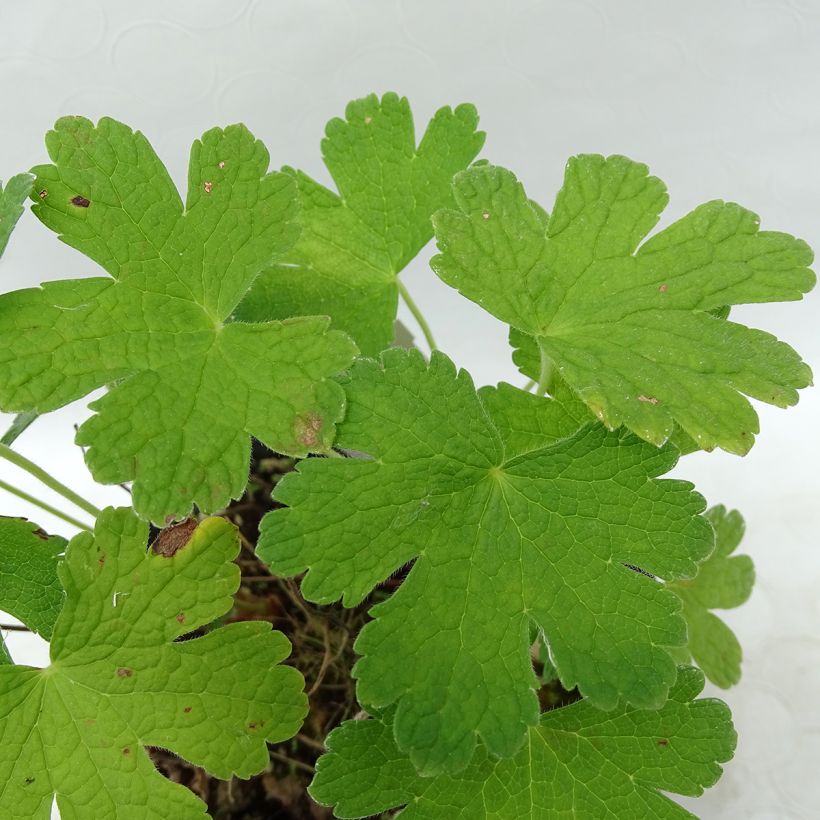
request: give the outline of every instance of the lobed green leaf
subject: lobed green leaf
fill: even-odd
[[[339,432],[339,446],[366,455],[365,459],[308,459],[278,484],[274,498],[286,507],[271,512],[263,522],[258,552],[278,576],[305,574],[301,590],[309,600],[356,605],[391,574],[414,561],[397,592],[371,610],[374,619],[360,633],[355,647],[362,656],[354,668],[361,703],[376,710],[397,703],[395,730],[398,745],[424,773],[466,767],[479,736],[493,755],[510,756],[520,748],[528,728],[539,720],[535,679],[529,655],[530,622],[545,632],[562,685],[578,688],[594,705],[611,710],[624,700],[641,708],[660,708],[677,673],[669,648],[685,644],[686,630],[678,598],[658,581],[692,577],[713,547],[713,532],[700,513],[706,505],[687,482],[656,479],[674,466],[677,456],[673,447],[658,449],[632,436],[622,437],[593,422],[580,428],[569,409],[504,386],[477,394],[469,377],[440,352],[427,364],[416,351],[385,351],[381,363],[364,359],[355,364],[346,383],[349,410]]]
[[[797,390],[811,383],[811,370],[790,347],[764,332],[722,319],[714,312],[736,304],[799,299],[815,285],[811,251],[805,243],[784,233],[759,231],[759,217],[733,203],[710,201],[647,240],[668,200],[663,182],[649,175],[646,166],[620,156],[579,155],[568,160],[563,184],[549,217],[529,200],[513,173],[499,167],[477,166],[460,173],[454,182],[457,208],[440,210],[433,218],[440,252],[430,263],[441,279],[503,321],[536,340],[539,351],[599,419],[612,429],[622,425],[658,446],[670,438],[677,422],[702,450],[717,447],[742,455],[750,449],[759,426],[757,416],[746,396],[783,407],[797,403]]]
[[[184,206],[164,167],[143,135],[112,119],[102,119],[96,126],[81,117],[61,118],[45,140],[54,164],[37,167],[35,214],[63,240],[99,263],[112,277],[53,282],[0,296],[0,408],[5,411],[52,411],[107,385],[109,392],[91,405],[97,413],[80,428],[76,442],[88,447],[87,461],[95,479],[106,484],[133,481],[134,506],[141,514],[163,525],[167,517],[185,517],[194,505],[213,512],[241,494],[247,478],[251,435],[280,452],[298,456],[325,451],[333,440],[335,423],[343,414],[344,392],[328,378],[349,365],[357,349],[344,334],[329,330],[326,316],[251,324],[225,322],[261,270],[293,244],[298,235],[298,191],[288,175],[268,172],[268,150],[241,125],[211,130],[192,146],[187,200]]]
[[[742,649],[737,638],[728,626],[713,613],[711,609],[728,609],[738,607],[749,598],[754,584],[755,574],[753,562],[748,555],[732,555],[742,539],[745,527],[743,519],[737,511],[728,511],[721,504],[707,511],[706,516],[715,530],[715,548],[693,579],[673,581],[668,587],[681,598],[688,629],[687,646],[676,649],[675,655],[682,662],[695,662],[704,672],[711,682],[723,688],[727,688],[740,681]]]
[[[408,758],[397,748],[390,719],[347,721],[327,738],[327,753],[319,759],[310,793],[319,804],[334,805],[337,818],[360,818],[405,805],[398,815],[403,820],[552,820],[563,817],[584,820],[621,820],[625,818],[683,819],[693,816],[662,792],[696,796],[717,781],[722,771],[719,764],[731,759],[737,741],[728,708],[720,700],[695,699],[703,687],[703,675],[693,668],[681,668],[669,700],[658,711],[641,711],[624,706],[605,714],[583,701],[542,714],[539,724],[529,730],[525,745],[513,758],[498,761],[480,747],[468,768],[459,774],[420,778]]]
[[[351,334],[365,355],[376,355],[392,343],[398,298],[397,276],[432,237],[431,215],[439,208],[453,205],[452,175],[468,166],[483,146],[484,133],[476,130],[478,118],[474,107],[466,104],[438,109],[417,147],[409,101],[391,92],[379,99],[375,94],[348,103],[344,119],[335,118],[328,123],[321,153],[339,192],[332,192],[301,171],[282,169],[297,182],[303,205],[303,229],[299,241],[260,276],[235,313],[242,320],[261,321],[313,314],[330,315],[334,327]]]
[[[71,540],[59,573],[67,596],[52,635],[49,667],[1,666],[0,671],[0,813],[4,818],[48,819],[54,795],[63,818],[201,818],[206,817],[204,804],[190,791],[164,778],[156,769],[144,747],[165,747],[220,778],[247,777],[262,770],[269,762],[266,743],[284,740],[296,733],[307,710],[302,677],[295,669],[279,665],[289,652],[288,639],[262,622],[241,622],[214,629],[202,637],[180,641],[181,636],[206,625],[229,610],[239,582],[239,568],[232,562],[240,549],[235,528],[222,518],[205,519],[170,557],[145,548],[149,528],[128,509],[106,509],[97,520],[94,533],[82,533]]]

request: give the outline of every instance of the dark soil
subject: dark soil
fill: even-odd
[[[232,609],[223,622],[264,619],[283,632],[294,645],[287,663],[299,669],[305,677],[310,710],[300,734],[288,741],[270,746],[270,764],[264,772],[247,780],[220,781],[163,749],[151,749],[151,756],[161,772],[174,781],[187,786],[206,802],[213,820],[330,820],[331,811],[314,803],[305,791],[312,777],[316,760],[322,754],[324,738],[332,729],[360,712],[350,671],[357,657],[352,647],[359,630],[367,621],[367,609],[400,585],[402,577],[393,578],[359,607],[347,609],[338,604],[317,607],[300,596],[298,580],[274,578],[254,554],[259,524],[264,514],[278,505],[271,501],[271,491],[279,479],[294,468],[295,460],[277,455],[255,442],[248,489],[241,499],[231,504],[224,514],[238,526],[243,547],[237,561],[243,577]],[[538,692],[543,710],[577,700],[577,692],[565,692],[556,681],[547,684]],[[535,660],[536,673],[541,673],[540,664]],[[393,817],[392,811],[378,817]]]

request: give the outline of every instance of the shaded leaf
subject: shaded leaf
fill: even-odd
[[[303,231],[297,244],[259,277],[235,314],[241,320],[262,321],[300,315],[322,314],[332,317],[334,327],[348,332],[366,355],[375,355],[391,344],[398,297],[397,276],[432,237],[431,215],[440,207],[453,205],[451,182],[454,174],[469,165],[483,145],[484,133],[476,130],[478,119],[474,106],[466,104],[438,109],[417,147],[412,114],[407,99],[390,92],[380,99],[374,94],[348,104],[344,119],[335,118],[328,123],[321,153],[339,192],[330,191],[301,171],[282,169],[297,181],[303,204]]]

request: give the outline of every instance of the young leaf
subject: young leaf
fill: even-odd
[[[48,819],[54,794],[63,817],[93,820],[117,816],[182,820],[205,817],[205,807],[193,793],[161,777],[145,750],[146,745],[167,748],[221,778],[247,777],[263,769],[269,760],[266,743],[289,738],[297,731],[307,710],[302,677],[295,669],[279,665],[289,652],[288,639],[262,622],[241,622],[215,629],[203,637],[178,642],[180,636],[209,623],[230,609],[240,570],[232,561],[240,549],[235,529],[222,518],[207,519],[196,528],[188,541],[169,558],[146,548],[148,526],[127,509],[106,509],[97,520],[94,534],[84,533],[71,540],[59,573],[67,594],[51,643],[51,665],[45,669],[16,666],[0,666],[0,816]]]
[[[237,310],[238,319],[256,321],[315,314],[331,315],[334,327],[348,332],[366,355],[375,355],[391,344],[398,297],[397,276],[432,237],[431,215],[439,208],[452,205],[452,175],[468,166],[483,146],[484,133],[476,131],[478,117],[472,105],[441,108],[434,116],[417,148],[411,111],[407,99],[390,92],[379,99],[375,94],[349,103],[344,120],[336,118],[328,123],[322,146],[323,159],[340,193],[333,193],[302,172],[289,168],[282,169],[297,181],[303,204],[303,231],[297,244],[261,275]]]
[[[12,232],[24,209],[24,204],[32,189],[34,178],[33,174],[23,173],[10,178],[4,188],[0,182],[0,257],[2,257]]]
[[[301,588],[308,599],[326,604],[342,596],[345,606],[357,605],[374,587],[409,561],[416,561],[397,593],[371,610],[376,620],[365,626],[355,645],[362,658],[354,668],[361,703],[378,709],[398,701],[395,729],[398,744],[423,772],[464,768],[471,758],[478,734],[493,755],[510,756],[521,746],[527,728],[539,719],[527,628],[532,620],[545,631],[563,686],[576,687],[596,705],[611,710],[622,700],[647,709],[661,706],[677,672],[668,648],[686,642],[679,600],[658,581],[623,566],[636,565],[665,580],[693,576],[714,545],[711,527],[699,514],[706,505],[687,482],[655,479],[673,467],[677,452],[613,433],[593,422],[566,439],[566,421],[541,434],[548,445],[521,455],[538,441],[510,436],[507,417],[493,421],[494,402],[483,405],[468,374],[437,352],[427,366],[419,352],[393,349],[382,354],[382,364],[367,359],[355,363],[346,387],[349,408],[337,444],[370,456],[366,459],[309,459],[279,483],[274,498],[289,507],[271,512],[264,521],[258,553],[279,576],[307,572]]]
[[[259,324],[223,324],[256,275],[296,239],[297,191],[292,179],[280,173],[267,174],[268,152],[242,125],[210,130],[192,147],[187,201],[184,207],[166,171],[144,136],[109,118],[95,126],[85,118],[61,118],[46,140],[54,165],[38,167],[36,214],[69,244],[98,261],[112,277],[54,282],[0,296],[0,407],[4,410],[54,410],[104,385],[113,385],[105,396],[91,405],[98,412],[79,429],[77,443],[88,446],[87,461],[96,479],[107,484],[133,480],[135,509],[157,522],[186,515],[194,504],[212,511],[242,492],[247,476],[251,435],[280,452],[299,455],[328,449],[343,408],[343,391],[327,378],[349,365],[356,350],[344,334],[327,330],[328,319],[317,317]]]
[[[743,394],[782,407],[797,403],[797,389],[811,383],[811,372],[792,349],[768,334],[719,318],[709,312],[726,305],[799,299],[814,286],[811,251],[804,242],[782,233],[760,231],[757,216],[733,203],[710,201],[644,242],[668,201],[664,185],[643,166],[620,156],[581,155],[568,160],[563,186],[549,218],[529,201],[515,175],[499,167],[483,166],[465,170],[454,180],[458,210],[443,210],[433,217],[440,253],[431,264],[443,280],[499,318],[536,339],[540,354],[609,428],[624,425],[651,443],[665,443],[677,422],[703,450],[718,447],[740,455],[751,449],[758,427],[758,417]]]
[[[728,511],[721,504],[707,511],[706,516],[714,528],[716,545],[714,551],[700,567],[695,579],[674,581],[667,586],[683,600],[683,613],[688,625],[688,644],[675,650],[675,656],[682,662],[689,662],[693,659],[713,683],[726,689],[740,681],[742,650],[736,637],[726,624],[709,610],[714,609],[728,609],[738,607],[749,598],[754,582],[754,568],[751,558],[746,555],[732,556],[744,534],[744,522],[738,511]]]
[[[695,699],[703,688],[703,676],[697,669],[681,668],[669,701],[659,711],[641,711],[622,707],[607,715],[583,701],[543,714],[538,726],[530,729],[525,747],[511,759],[496,761],[482,747],[465,772],[455,776],[442,775],[429,779],[419,777],[407,757],[397,749],[390,723],[377,720],[346,721],[327,738],[327,753],[319,759],[310,794],[319,804],[334,805],[336,818],[360,818],[405,804],[401,820],[531,820],[562,817],[598,819],[655,818],[664,820],[693,817],[661,792],[697,796],[717,781],[722,772],[721,765],[733,756],[736,738],[728,708],[718,699]]]
[[[64,595],[57,573],[58,561],[65,548],[66,540],[58,536],[48,536],[34,524],[22,518],[0,517],[0,609],[23,622],[27,627],[47,640],[51,638],[54,624],[63,605]]]

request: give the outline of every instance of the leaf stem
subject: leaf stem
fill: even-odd
[[[11,446],[18,437],[38,418],[39,413],[33,410],[17,414],[5,434],[0,439],[0,443]]]
[[[533,379],[531,379],[523,386],[522,390],[526,391],[527,392],[531,391],[534,386],[536,385],[536,381]]]
[[[536,390],[536,394],[540,396],[546,395],[549,389],[552,377],[553,365],[551,358],[547,354],[539,342],[540,362],[540,370],[538,382]]]
[[[16,496],[27,502],[39,507],[45,511],[82,530],[89,531],[93,531],[90,526],[78,520],[43,501],[1,480],[0,481],[0,489]]]
[[[431,352],[437,349],[437,346],[428,323],[415,302],[412,298],[403,282],[397,278],[399,292],[406,305],[414,317],[422,332],[429,348]]]
[[[54,478],[44,470],[23,456],[4,444],[0,444],[0,457],[5,459],[29,473],[51,489],[91,515],[95,518],[99,516],[101,511],[96,507]]]

